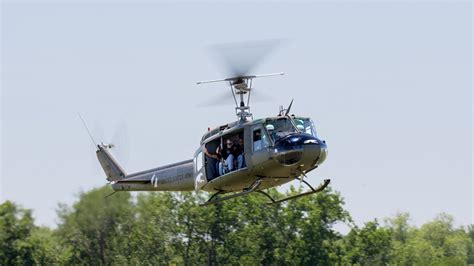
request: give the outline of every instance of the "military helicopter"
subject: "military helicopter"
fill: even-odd
[[[284,73],[276,73],[261,75],[248,75],[241,72],[232,77],[223,79],[196,82],[199,84],[222,82],[226,82],[230,87],[235,106],[236,121],[221,125],[204,133],[196,151],[191,159],[139,172],[127,174],[108,150],[114,146],[102,143],[97,146],[96,154],[101,165],[114,192],[129,191],[204,191],[213,193],[208,200],[200,205],[204,206],[212,204],[253,193],[259,193],[269,198],[269,204],[279,203],[322,191],[330,183],[330,179],[325,179],[317,188],[313,188],[305,179],[307,173],[314,170],[325,161],[327,154],[327,147],[326,142],[318,137],[313,121],[308,117],[290,115],[293,99],[287,108],[280,107],[278,114],[273,117],[254,119],[249,107],[253,79],[280,75]],[[274,199],[264,190],[287,183],[297,179],[309,187],[309,191],[281,199]]]

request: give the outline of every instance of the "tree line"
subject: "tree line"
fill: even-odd
[[[23,208],[12,202],[6,201],[0,205],[0,265],[222,265],[445,265],[463,265],[474,264],[474,225],[455,228],[452,216],[442,214],[419,227],[413,226],[407,213],[401,213],[381,221],[375,219],[359,227],[354,224],[349,213],[345,208],[342,196],[329,188],[321,193],[276,205],[266,205],[267,198],[258,195],[251,195],[205,207],[199,207],[198,203],[205,201],[208,195],[201,193],[139,193],[135,198],[123,191],[105,199],[110,190],[107,186],[79,194],[76,202],[71,206],[60,204],[57,212],[59,221],[56,229],[35,226],[31,210]],[[291,188],[288,192],[282,193],[275,190],[269,191],[272,196],[281,197],[298,193],[299,189]],[[339,222],[351,227],[347,234],[340,233],[333,228]]]

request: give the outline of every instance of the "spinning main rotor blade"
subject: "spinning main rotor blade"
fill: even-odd
[[[251,41],[236,43],[232,43],[217,45],[211,47],[215,58],[227,72],[226,74],[231,77],[235,77],[246,76],[262,62],[264,61],[266,57],[280,45],[283,43],[283,39],[269,39],[271,40],[255,41]]]
[[[247,76],[237,76],[229,78],[224,79],[210,80],[202,81],[198,81],[196,84],[198,85],[208,83],[220,82],[227,81],[232,81],[240,79],[251,78],[269,77],[271,76],[284,75],[284,72],[280,72],[278,73],[274,73],[257,75]]]

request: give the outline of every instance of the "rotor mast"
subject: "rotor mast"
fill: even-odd
[[[236,115],[240,121],[246,121],[248,117],[252,118],[252,114],[250,112],[250,107],[249,105],[252,88],[252,82],[254,78],[267,77],[271,76],[284,75],[284,72],[275,73],[259,75],[255,75],[241,76],[223,79],[215,80],[201,81],[197,82],[198,85],[206,83],[223,82],[228,82],[230,87],[231,92],[236,106],[235,109]]]

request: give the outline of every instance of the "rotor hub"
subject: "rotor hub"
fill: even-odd
[[[197,82],[197,84],[209,83],[218,82],[223,82],[228,81],[232,95],[236,106],[235,108],[237,117],[242,121],[246,121],[248,117],[252,118],[252,114],[250,112],[250,108],[249,104],[250,100],[250,96],[252,91],[252,82],[254,78],[274,76],[278,75],[282,75],[285,73],[276,73],[260,75],[253,75],[239,76],[225,79],[204,81]]]

